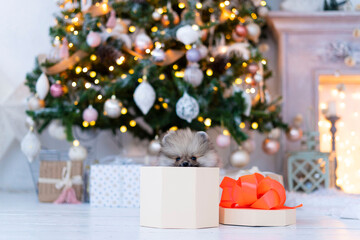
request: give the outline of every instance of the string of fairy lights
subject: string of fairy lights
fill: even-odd
[[[83,86],[86,89],[92,88],[95,85],[99,85],[102,80],[101,76],[89,66],[81,66],[79,65],[72,69],[77,75],[85,73],[89,75],[93,79],[93,82],[84,81]],[[232,20],[238,19],[242,23],[246,22],[244,18],[238,16],[238,10],[232,7],[231,11],[226,9],[231,3],[231,2],[227,0],[219,3],[219,7],[222,11],[222,17]],[[78,16],[74,16],[66,27],[66,30],[74,35],[78,35],[81,27],[81,21]],[[245,83],[251,87],[245,89],[246,93],[252,94],[256,94],[256,89],[251,86],[252,76],[249,74],[243,78],[238,77],[234,80],[234,84],[239,85]],[[114,71],[116,67],[124,64],[126,60],[125,56],[121,55],[116,61],[116,65],[112,65],[107,68],[110,72]],[[179,69],[178,64],[173,64],[171,68],[175,71],[174,74],[177,78],[183,78],[185,69]],[[135,127],[137,123],[135,119],[129,121],[128,126],[123,125],[118,129],[123,133],[127,132],[128,127]],[[104,0],[100,3],[98,2],[94,5],[101,8],[106,13],[109,9],[109,5],[107,0]],[[210,127],[213,121],[209,118],[204,118],[200,116],[196,119],[207,127]],[[162,104],[155,104],[153,108],[158,109],[162,108],[167,109],[168,105],[161,97],[157,100]],[[89,122],[84,120],[82,124],[85,128],[96,125],[96,121],[91,121]],[[156,12],[161,15],[168,11],[167,6],[156,9]],[[123,73],[120,77],[124,80],[129,73],[130,75],[134,74],[134,69],[130,69],[127,73]],[[135,25],[130,25],[128,28],[129,33],[134,33],[137,29]],[[93,62],[99,58],[96,54],[91,54],[88,59]],[[209,68],[205,70],[205,74],[210,77],[213,75],[213,70]],[[101,93],[96,96],[96,101],[104,101],[105,99]],[[253,121],[250,125],[253,130],[258,129],[258,123]],[[59,36],[55,36],[54,45],[59,43],[63,40]],[[71,86],[74,88],[80,87],[78,81],[72,81]],[[162,47],[162,43],[158,41],[154,42],[155,49]],[[146,48],[144,54],[147,55],[151,55],[153,51],[150,48]],[[179,2],[178,7],[183,10],[187,5],[183,2]],[[202,9],[203,5],[200,1],[195,4],[197,9]],[[127,113],[127,108],[123,106],[120,113],[124,115]],[[155,33],[160,31],[156,25],[150,29]],[[240,122],[239,127],[243,130],[246,126],[245,122]],[[251,18],[255,20],[259,17],[255,13],[251,13]],[[186,50],[190,50],[193,46],[189,44],[184,46]],[[159,80],[165,80],[165,75],[160,73]],[[262,65],[267,65],[266,58],[261,60]],[[69,41],[68,46],[70,49],[74,47],[73,43]],[[261,1],[259,5],[264,6],[267,5],[266,1]],[[191,26],[195,30],[199,29],[198,25],[195,24]],[[210,63],[214,62],[214,57],[207,58]],[[245,68],[249,65],[245,61],[241,64]],[[225,39],[231,39],[231,34],[226,34]],[[231,63],[229,61],[226,65],[226,69],[231,67]],[[63,19],[67,20],[71,17],[65,14]],[[140,59],[136,56],[132,57],[136,62]],[[174,130],[178,129],[178,126],[174,126],[169,129]],[[213,8],[209,8],[209,13],[215,12]],[[111,33],[112,29],[107,27],[106,31]],[[138,77],[138,82],[140,83],[144,80]],[[78,100],[74,100],[74,105],[78,105]],[[59,7],[62,8],[66,8],[65,3]],[[101,23],[98,23],[98,27],[103,27]],[[217,92],[217,86],[212,89]],[[224,134],[228,134],[227,129]],[[163,30],[160,34],[164,34]],[[215,19],[210,20],[215,22]]]

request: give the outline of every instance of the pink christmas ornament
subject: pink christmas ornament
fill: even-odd
[[[66,38],[64,38],[62,42],[62,44],[60,48],[59,55],[61,59],[65,59],[69,57],[69,51],[68,42]]]
[[[251,74],[255,74],[259,69],[259,68],[258,64],[254,63],[253,63],[248,66],[248,70]]]
[[[85,109],[82,115],[84,121],[90,122],[95,121],[96,121],[98,117],[98,113],[97,110],[92,107],[92,105],[89,105],[88,108]]]
[[[57,98],[62,96],[63,94],[63,92],[62,85],[58,83],[54,83],[56,84],[51,85],[50,89],[50,93],[52,97]]]
[[[109,28],[113,29],[116,25],[116,13],[113,9],[110,13],[110,16],[106,24],[106,27]]]
[[[223,147],[224,148],[230,145],[231,140],[229,135],[227,135],[221,134],[217,136],[216,141],[216,142],[219,147]]]
[[[91,47],[96,47],[100,45],[101,43],[101,37],[99,33],[91,31],[87,36],[86,40],[87,44]]]
[[[247,30],[245,26],[239,24],[239,25],[236,26],[235,29],[236,34],[240,37],[246,37],[247,33]]]

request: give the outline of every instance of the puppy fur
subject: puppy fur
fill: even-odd
[[[217,166],[219,162],[219,158],[212,145],[207,134],[203,131],[197,132],[193,132],[189,129],[182,129],[175,131],[169,131],[163,138],[161,144],[162,148],[161,149],[162,154],[172,162],[173,166],[184,167],[213,167]]]

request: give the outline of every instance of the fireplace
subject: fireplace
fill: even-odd
[[[356,127],[357,120],[360,116],[360,70],[358,66],[350,67],[344,61],[348,54],[357,56],[357,45],[360,45],[360,40],[353,37],[353,30],[359,27],[360,13],[328,12],[306,13],[270,12],[269,17],[269,23],[275,34],[278,44],[278,74],[281,85],[281,92],[283,96],[283,117],[289,123],[298,114],[302,114],[305,120],[303,126],[304,131],[311,131],[315,130],[320,132],[320,151],[331,152],[331,136],[330,129],[331,125],[323,113],[328,107],[330,111],[334,111],[340,118],[335,125],[337,129],[335,136],[338,163],[336,184],[347,192],[360,193],[360,128]],[[299,143],[292,143],[283,139],[282,157],[288,152],[295,151],[300,149]],[[358,100],[358,105],[352,102]]]

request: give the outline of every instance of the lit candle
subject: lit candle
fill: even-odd
[[[334,101],[329,101],[328,104],[327,111],[326,115],[329,116],[336,116],[337,112],[336,114],[336,102]]]

